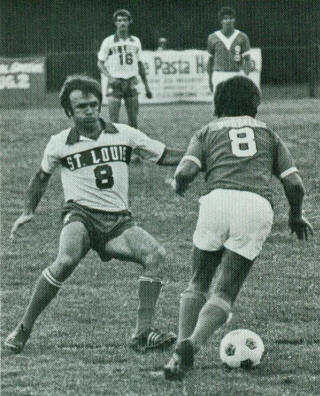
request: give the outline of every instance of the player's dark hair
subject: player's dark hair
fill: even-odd
[[[98,98],[99,102],[99,109],[100,111],[102,100],[102,93],[101,86],[98,81],[88,76],[84,75],[72,75],[67,77],[61,89],[59,94],[61,106],[62,106],[67,116],[69,117],[73,115],[72,107],[70,101],[70,95],[72,91],[76,90],[80,90],[86,95],[91,93]]]
[[[225,16],[229,16],[234,18],[236,17],[236,13],[234,9],[231,7],[223,7],[219,10],[218,15],[218,19],[220,23],[221,21]]]
[[[256,115],[258,106],[260,103],[261,97],[259,89],[253,81],[248,78],[240,76],[236,76],[234,77],[222,82],[217,85],[214,97],[215,114],[217,117],[230,116],[240,116],[247,115],[253,117]]]
[[[134,22],[131,14],[128,10],[124,9],[119,9],[115,11],[113,15],[113,20],[115,23],[118,16],[123,16],[127,17],[130,23]]]

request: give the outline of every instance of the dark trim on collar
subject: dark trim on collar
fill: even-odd
[[[67,137],[66,141],[66,145],[72,145],[79,142],[80,140],[80,135],[78,130],[74,127],[72,127]],[[117,128],[113,124],[109,122],[107,124],[102,118],[98,119],[100,120],[102,127],[101,133],[106,133],[115,134],[119,132]]]
[[[120,38],[116,32],[114,35],[114,42],[116,42],[120,41]],[[133,37],[130,35],[129,34],[128,38],[130,41],[134,41]]]

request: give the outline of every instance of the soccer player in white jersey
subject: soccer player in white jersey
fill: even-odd
[[[299,239],[307,239],[308,232],[313,233],[312,227],[302,213],[304,187],[289,150],[279,136],[255,118],[260,100],[259,90],[251,80],[245,77],[237,76],[218,84],[214,98],[217,119],[200,129],[192,138],[186,153],[176,171],[174,188],[177,194],[183,194],[201,170],[205,173],[207,194],[201,197],[198,220],[193,239],[193,248],[192,277],[187,288],[181,295],[179,319],[179,331],[176,350],[171,359],[164,369],[166,378],[173,380],[182,378],[187,370],[193,368],[194,354],[205,345],[211,335],[226,322],[238,294],[271,229],[273,218],[271,181],[274,174],[281,181],[289,204],[289,226]],[[211,282],[216,272],[215,281]]]
[[[211,92],[214,92],[215,87],[221,82],[237,75],[248,75],[250,71],[250,43],[247,35],[234,27],[236,14],[233,8],[229,7],[222,7],[218,13],[218,18],[221,25],[221,29],[209,35],[208,40],[208,47],[209,57],[207,70],[209,79],[209,87]]]
[[[145,87],[146,94],[147,98],[152,98],[152,94],[149,87],[144,66],[140,59],[142,47],[139,38],[129,34],[129,26],[132,22],[132,17],[129,11],[121,8],[114,13],[113,18],[116,28],[115,34],[106,37],[102,43],[98,55],[98,67],[103,74],[105,74],[108,80],[107,91],[109,117],[111,122],[118,122],[122,98],[124,100],[128,118],[128,124],[136,129],[138,125],[138,119],[137,121],[139,107],[138,94],[136,87],[138,82],[137,77],[139,74]]]
[[[11,236],[15,237],[23,225],[33,219],[35,210],[45,191],[50,178],[55,169],[60,168],[62,184],[65,198],[63,210],[63,227],[61,232],[57,259],[40,274],[28,305],[21,320],[15,330],[6,338],[5,345],[16,352],[21,352],[30,334],[37,317],[56,295],[65,281],[74,270],[90,249],[96,250],[103,261],[107,261],[113,258],[134,262],[142,265],[145,271],[139,280],[139,303],[136,328],[130,344],[136,350],[163,348],[170,346],[176,339],[174,333],[162,333],[152,327],[155,308],[162,284],[159,274],[165,259],[165,250],[151,235],[134,223],[128,205],[128,167],[132,152],[159,165],[177,165],[182,157],[183,151],[168,148],[161,142],[153,140],[138,130],[123,124],[106,123],[100,116],[102,94],[100,85],[96,80],[83,76],[71,76],[65,81],[60,94],[61,104],[68,117],[72,118],[74,126],[52,136],[45,150],[39,171],[32,178],[26,192],[23,213],[15,222],[11,231]]]

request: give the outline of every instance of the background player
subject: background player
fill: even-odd
[[[129,34],[129,26],[132,22],[132,17],[129,11],[120,8],[113,15],[113,20],[116,27],[116,32],[103,40],[98,55],[98,66],[100,70],[108,79],[107,92],[109,117],[111,122],[118,122],[122,97],[124,100],[128,118],[128,124],[136,129],[138,125],[138,119],[137,121],[139,107],[138,98],[138,93],[136,87],[138,82],[137,77],[139,74],[144,85],[147,98],[152,98],[152,94],[149,88],[144,66],[140,59],[140,55],[142,49],[140,39]]]
[[[61,104],[67,115],[74,121],[74,127],[64,130],[51,138],[45,150],[40,169],[31,180],[26,193],[23,213],[13,225],[11,236],[16,236],[23,225],[33,219],[35,210],[45,191],[51,175],[57,167],[61,167],[61,178],[66,203],[63,208],[63,227],[60,237],[58,254],[56,260],[42,272],[36,284],[32,297],[20,323],[5,341],[5,345],[16,352],[21,352],[30,334],[37,317],[56,295],[63,284],[91,248],[97,251],[103,261],[107,261],[113,258],[140,263],[146,272],[139,282],[139,304],[136,329],[130,345],[136,349],[167,347],[174,342],[176,337],[173,333],[160,333],[152,328],[152,324],[155,307],[161,288],[160,271],[165,258],[164,248],[148,233],[134,224],[128,206],[128,168],[132,151],[144,158],[161,165],[177,165],[182,157],[182,151],[166,148],[164,144],[151,139],[141,132],[126,125],[106,123],[100,116],[102,97],[100,85],[96,80],[82,76],[72,76],[65,81],[60,94]]]
[[[160,37],[158,40],[158,46],[156,50],[159,51],[163,51],[168,49],[167,46],[167,39],[164,37]]]
[[[289,226],[299,239],[307,239],[308,232],[313,233],[312,227],[302,215],[302,204],[304,193],[304,187],[289,151],[281,139],[264,124],[254,119],[260,99],[259,90],[252,81],[244,77],[235,77],[219,84],[214,97],[216,114],[219,119],[205,126],[192,137],[186,154],[179,165],[175,175],[175,191],[182,195],[200,171],[205,173],[208,194],[199,199],[200,206],[198,220],[193,239],[193,267],[191,280],[187,288],[182,294],[180,303],[178,343],[175,353],[164,369],[166,379],[179,379],[184,375],[185,371],[192,368],[194,355],[206,342],[213,332],[225,323],[238,294],[271,229],[273,218],[273,212],[271,204],[271,182],[272,174],[280,179],[290,206],[289,217]],[[215,272],[217,274],[209,298],[208,293]]]
[[[209,55],[208,66],[209,88],[212,93],[219,82],[223,81],[236,75],[243,74],[243,72],[248,76],[250,69],[250,56],[249,52],[250,48],[250,43],[247,35],[234,27],[236,14],[233,8],[227,7],[220,8],[218,15],[219,23],[221,23],[221,29],[209,35],[208,40],[208,49]]]

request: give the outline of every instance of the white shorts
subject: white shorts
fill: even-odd
[[[236,253],[251,260],[258,256],[262,248],[263,244],[271,230],[273,219],[273,210],[268,200],[257,194],[249,192],[223,189],[216,189],[199,199],[200,206],[197,225],[194,233],[193,240],[194,245],[201,250],[214,251],[221,249],[223,246]]]

